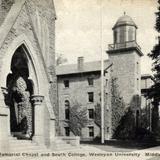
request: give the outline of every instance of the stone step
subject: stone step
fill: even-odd
[[[13,139],[15,140],[9,140],[10,143],[17,143],[30,144],[35,143],[33,141],[29,140],[28,141],[22,140],[17,140]]]
[[[36,143],[34,142],[24,142],[14,141],[10,141],[8,142],[12,145],[22,145],[20,144],[25,145],[36,145]]]
[[[23,148],[17,147],[19,148],[16,147],[12,148],[11,146],[10,151],[14,152],[18,151],[19,152],[27,152],[32,151],[30,152],[44,151],[48,151],[48,149],[43,147],[37,146],[31,146],[27,147],[21,147]]]
[[[13,137],[11,137],[10,139],[9,137],[10,152],[35,152],[33,153],[38,152],[47,152],[51,151],[51,149],[49,149],[45,146],[41,146],[30,140],[23,140],[17,139]],[[56,139],[53,145],[52,149],[53,152],[53,150],[57,151],[66,150],[70,150],[75,149],[75,147],[71,145],[60,139]]]

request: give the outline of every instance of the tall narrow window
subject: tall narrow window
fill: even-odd
[[[88,109],[89,120],[90,119],[94,119],[94,109]]]
[[[124,27],[121,27],[120,30],[120,43],[124,43],[125,41],[125,37],[126,31]]]
[[[106,79],[106,88],[108,85],[108,79]]]
[[[89,128],[89,137],[94,137],[94,128],[95,127],[91,126],[87,128]]]
[[[114,43],[117,43],[117,31],[114,31]]]
[[[134,39],[134,32],[133,28],[129,28],[128,33],[128,41],[133,41]]]
[[[88,102],[94,102],[94,93],[92,92],[88,92]]]
[[[91,78],[88,78],[88,84],[89,86],[93,86],[94,83],[93,78],[89,77]]]
[[[68,127],[63,128],[65,129],[65,136],[70,136],[70,128]]]
[[[139,79],[137,77],[137,90],[139,90]]]
[[[68,100],[66,100],[65,103],[65,119],[68,120],[69,120],[70,112],[69,107],[70,109],[70,104]]]
[[[64,80],[64,86],[65,88],[69,88],[69,80]]]
[[[139,63],[137,61],[136,66],[136,72],[139,73]]]

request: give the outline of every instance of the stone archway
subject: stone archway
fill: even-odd
[[[52,108],[49,96],[49,88],[48,77],[47,77],[45,69],[43,65],[43,62],[40,56],[38,56],[37,50],[25,34],[22,34],[15,38],[6,50],[4,56],[2,60],[0,72],[1,72],[0,81],[0,83],[3,95],[0,95],[0,98],[3,103],[5,98],[5,101],[4,108],[1,108],[1,113],[5,114],[2,118],[5,116],[5,120],[6,128],[2,128],[5,136],[0,136],[0,140],[4,138],[3,137],[7,138],[7,135],[11,135],[10,122],[11,122],[8,101],[6,104],[6,99],[8,99],[7,94],[8,96],[8,82],[11,78],[12,73],[16,71],[15,67],[12,66],[13,58],[16,54],[14,53],[16,52],[18,48],[22,48],[24,52],[22,58],[20,55],[20,59],[24,59],[24,60],[27,65],[24,65],[24,68],[26,74],[21,78],[19,77],[23,84],[26,83],[26,78],[23,77],[27,77],[27,80],[33,89],[32,104],[33,104],[34,114],[32,114],[34,122],[33,127],[32,140],[37,143],[42,144],[46,143],[51,140],[54,140],[55,136],[55,118],[54,113],[52,110]],[[26,67],[28,64],[28,69],[25,70]],[[31,93],[30,89],[27,90]],[[17,72],[21,73],[21,70]],[[48,125],[43,125],[46,123]],[[23,66],[22,69],[23,71]],[[15,84],[17,83],[12,83]],[[15,87],[10,87],[13,88]],[[4,94],[4,98],[3,97]]]
[[[33,82],[29,77],[28,59],[25,53],[26,49],[24,45],[21,45],[21,46],[17,48],[14,54],[13,54],[10,66],[11,73],[8,74],[6,82],[8,91],[8,94],[6,98],[6,102],[9,107],[10,111],[10,129],[13,136],[16,136],[20,138],[30,138],[33,136],[34,132],[33,124],[34,117],[34,113],[31,101],[31,96],[32,96],[34,92],[33,90],[34,86],[33,87]]]

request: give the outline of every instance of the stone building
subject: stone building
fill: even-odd
[[[83,57],[79,57],[77,61],[77,64],[65,65],[57,66],[57,76],[58,88],[59,110],[59,121],[60,131],[61,135],[66,136],[73,136],[73,134],[68,125],[69,119],[69,108],[73,106],[76,101],[79,105],[83,107],[87,108],[87,114],[89,122],[86,127],[82,129],[82,133],[81,140],[92,140],[96,137],[100,136],[100,129],[94,118],[95,114],[95,105],[100,104],[100,96],[101,88],[100,90],[101,82],[101,61],[89,62],[84,63],[84,59]],[[107,71],[104,76],[105,86],[105,93],[107,96],[108,90],[108,81],[110,74],[111,64],[109,61],[105,61],[104,66],[106,67],[104,67]],[[107,118],[106,123],[110,123],[109,118]]]
[[[22,139],[30,139],[40,145],[45,145],[49,146],[54,141],[55,135],[55,114],[54,110],[56,102],[56,87],[55,62],[55,48],[54,50],[55,42],[55,22],[56,16],[53,1],[49,0],[0,0],[0,11],[1,15],[0,20],[0,72],[0,85],[2,92],[0,92],[0,150],[9,149],[11,144],[15,144],[18,140],[11,137],[16,137]]]
[[[141,96],[141,58],[143,54],[140,47],[137,43],[137,26],[132,19],[132,18],[125,14],[119,18],[113,28],[112,27],[113,33],[113,44],[109,44],[109,47],[107,52],[109,56],[109,60],[113,63],[113,69],[112,76],[117,78],[119,87],[119,89],[126,105],[126,107],[130,107],[134,112],[136,118],[135,120],[138,125],[138,121],[140,114],[140,106],[139,104]]]
[[[122,99],[123,98],[126,108],[130,107],[134,113],[135,119],[135,124],[139,125],[140,112],[141,108],[140,104],[141,92],[141,58],[143,54],[140,47],[137,43],[136,38],[137,30],[137,26],[132,19],[132,18],[126,15],[124,15],[119,18],[113,28],[113,44],[109,44],[109,47],[107,51],[109,57],[108,64],[112,64],[112,66],[107,74],[107,78],[108,77],[105,81],[109,82],[112,78],[116,77]],[[100,71],[100,65],[97,74],[95,71],[97,64],[97,62],[84,63],[78,60],[78,65],[63,65],[57,67],[58,88],[59,110],[59,122],[61,127],[61,131],[62,135],[69,135],[69,129],[67,125],[67,121],[65,119],[65,101],[72,101],[72,98],[75,98],[81,102],[83,106],[88,107],[88,115],[93,114],[94,110],[94,105],[99,102],[100,85],[100,78],[101,80]],[[107,105],[105,105],[105,139],[108,139],[112,137],[112,126],[111,119],[112,112],[110,98],[107,98]],[[96,125],[96,124],[92,123],[87,125],[89,126],[82,131],[82,139],[91,139],[95,138],[98,134],[99,130]],[[88,80],[93,74],[94,85],[89,85]],[[94,103],[88,103],[90,95],[94,96]],[[108,91],[110,96],[110,87],[108,84],[108,88],[106,94]],[[104,87],[106,91],[106,86],[104,86]],[[67,87],[64,86],[67,84]],[[81,65],[83,66],[81,69]]]

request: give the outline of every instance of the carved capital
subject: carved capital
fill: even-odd
[[[34,105],[38,105],[42,104],[44,100],[44,96],[38,95],[34,95],[31,97],[31,101],[32,101]]]
[[[4,87],[1,87],[1,90],[4,96],[8,94],[8,89]]]
[[[4,87],[1,87],[1,91],[3,95],[1,98],[2,100],[3,98],[3,102],[4,101],[7,106],[8,104],[9,106],[10,102],[8,98],[8,89]]]

